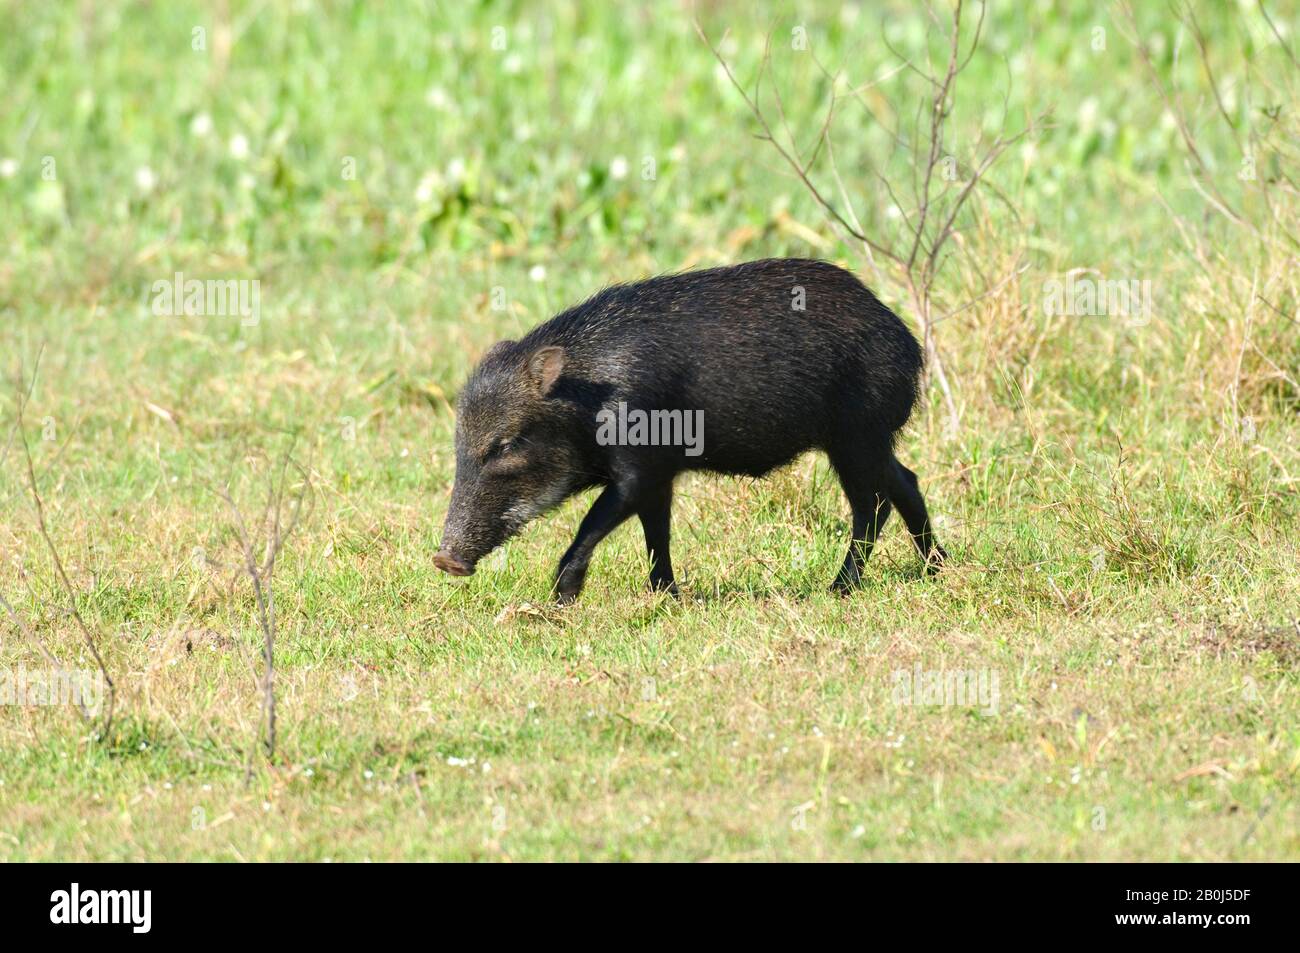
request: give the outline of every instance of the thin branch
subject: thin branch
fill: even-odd
[[[98,669],[107,690],[107,702],[100,737],[107,738],[111,730],[115,707],[116,687],[97,645],[95,637],[79,611],[76,592],[66,572],[58,549],[54,543],[48,529],[43,501],[40,494],[30,446],[26,435],[24,418],[27,401],[34,388],[35,376],[30,387],[24,388],[23,374],[20,368],[18,379],[14,382],[17,401],[15,428],[24,454],[26,479],[34,507],[39,532],[50,554],[58,578],[68,602],[69,610]],[[88,714],[83,706],[83,714]]]
[[[1264,19],[1275,37],[1294,67],[1300,69],[1300,63],[1283,37],[1269,15],[1264,5],[1263,0],[1258,0],[1258,5]]]
[[[1200,175],[1192,175],[1193,183],[1205,194],[1197,178],[1205,178],[1212,193],[1215,206],[1233,222],[1254,231],[1253,227],[1235,210],[1214,184],[1213,177],[1190,129],[1183,109],[1176,93],[1167,88],[1156,68],[1147,45],[1140,37],[1135,18],[1130,4],[1125,0],[1118,7],[1131,32],[1126,38],[1133,44],[1150,79],[1173,118],[1180,135]]]
[[[1186,21],[1190,27],[1197,46],[1200,61],[1220,115],[1240,149],[1240,141],[1235,123],[1229,115],[1218,88],[1218,84],[1211,66],[1206,39],[1196,18],[1194,10],[1190,3],[1184,3]]]
[[[252,583],[257,609],[258,625],[263,637],[263,672],[261,680],[261,713],[258,727],[265,726],[265,746],[268,758],[274,758],[277,738],[277,718],[275,692],[275,648],[277,629],[277,618],[273,579],[278,557],[287,541],[299,527],[307,502],[311,497],[312,483],[309,472],[292,459],[292,445],[282,458],[278,478],[271,475],[266,504],[258,529],[265,534],[263,558],[259,561],[255,554],[256,542],[242,511],[234,499],[228,487],[210,488],[230,509],[243,560],[243,570]],[[287,504],[290,508],[288,522],[284,520],[285,495],[291,465],[303,480],[297,491],[290,494]],[[246,765],[246,781],[251,779],[253,747],[250,747]]]
[[[723,68],[730,82],[740,94],[762,130],[759,139],[771,143],[781,157],[793,171],[818,204],[840,227],[854,238],[869,245],[876,253],[895,261],[900,260],[893,251],[875,242],[854,227],[820,191],[809,178],[802,165],[775,137],[763,111],[735,76],[730,66],[720,52],[708,39],[699,24],[695,21],[694,26],[699,37],[708,47]]]

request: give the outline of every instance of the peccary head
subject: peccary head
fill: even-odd
[[[554,393],[565,365],[564,349],[552,345],[524,351],[515,341],[494,344],[472,375],[458,399],[455,441],[456,475],[440,548],[433,561],[438,568],[458,577],[472,574],[477,562],[516,533],[529,521],[562,501],[576,489],[581,471],[580,432]]]

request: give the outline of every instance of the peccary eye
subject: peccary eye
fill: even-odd
[[[501,439],[492,445],[486,456],[485,460],[491,460],[501,456],[509,452],[515,448],[515,440],[511,439]]]

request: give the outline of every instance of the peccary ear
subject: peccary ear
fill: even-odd
[[[542,396],[547,396],[553,389],[564,367],[565,359],[563,348],[556,346],[547,346],[538,350],[528,360],[528,375]]]

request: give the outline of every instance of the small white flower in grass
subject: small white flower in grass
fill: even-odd
[[[626,178],[629,170],[628,160],[623,156],[619,155],[614,157],[610,164],[609,172],[612,179],[620,181]]]
[[[237,133],[231,139],[229,143],[229,152],[232,158],[242,161],[248,158],[250,154],[250,149],[248,139],[242,134]]]
[[[0,160],[0,178],[10,179],[14,177],[18,171],[19,165],[18,161],[11,157],[6,157]]]
[[[198,113],[192,119],[189,127],[191,135],[197,138],[205,138],[213,131],[213,122],[211,116],[206,113]]]
[[[546,268],[542,265],[538,264],[533,266],[529,271],[529,277],[532,281],[540,283],[546,280]]]
[[[503,62],[503,69],[506,74],[511,75],[515,75],[522,71],[523,63],[522,59],[517,53],[512,53],[507,56]]]
[[[1085,131],[1091,131],[1095,126],[1099,110],[1099,103],[1096,97],[1088,97],[1083,102],[1080,107],[1078,114],[1078,121],[1081,128]]]
[[[890,204],[886,210],[886,217],[892,220],[896,220],[902,217],[902,213],[898,205]]]
[[[157,180],[154,171],[148,166],[142,166],[136,169],[134,176],[135,183],[138,189],[143,193],[149,193],[155,188]]]
[[[451,100],[446,90],[440,86],[433,86],[427,92],[425,98],[427,105],[439,111],[445,111],[451,106]]]
[[[466,172],[466,166],[465,161],[461,158],[457,157],[452,159],[448,165],[446,173],[446,177],[449,184],[454,185],[458,185],[464,180]]]
[[[481,764],[481,772],[485,774],[490,773],[491,769],[491,763],[486,761]]]
[[[473,759],[464,759],[454,756],[450,756],[446,759],[446,763],[450,766],[457,767],[466,767],[473,763]]]
[[[431,202],[442,183],[442,175],[435,170],[430,170],[424,174],[417,186],[415,193],[415,200],[422,204]]]
[[[850,835],[852,839],[859,839],[865,835],[866,831],[865,827],[862,825],[857,825],[852,831]]]
[[[314,770],[309,767],[303,772],[305,777],[310,777],[314,776]]]

